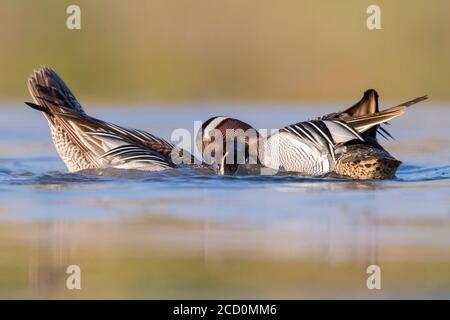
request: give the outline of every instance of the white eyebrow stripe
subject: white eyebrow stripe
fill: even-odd
[[[228,119],[228,117],[218,116],[207,125],[203,130],[203,137],[207,139],[210,139],[209,132],[215,129],[224,121]]]

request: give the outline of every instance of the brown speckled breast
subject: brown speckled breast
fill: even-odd
[[[86,157],[82,150],[79,149],[70,139],[69,135],[59,126],[55,126],[49,122],[53,142],[58,153],[65,163],[69,171],[73,172],[86,169],[94,169],[98,167],[89,161]]]
[[[347,146],[347,151],[341,156],[337,160],[334,173],[340,176],[343,176],[355,179],[393,179],[399,166],[402,163],[393,157],[385,150],[362,144],[353,145]]]

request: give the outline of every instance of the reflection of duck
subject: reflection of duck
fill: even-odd
[[[164,140],[142,130],[128,129],[88,116],[70,90],[59,76],[51,68],[44,67],[32,75],[28,82],[28,87],[35,103],[26,103],[31,107],[43,112],[49,123],[54,144],[58,152],[70,171],[76,171],[88,169],[111,168],[134,169],[153,171],[158,171],[168,168],[177,167],[179,163],[192,163],[194,159],[189,153],[176,147]]]
[[[378,108],[378,95],[375,90],[371,89],[365,92],[363,97],[358,103],[342,112],[332,113],[310,121],[300,122],[283,128],[266,138],[261,138],[258,133],[239,141],[246,149],[246,157],[258,158],[259,162],[272,169],[298,173],[308,176],[322,176],[330,173],[357,179],[390,179],[394,177],[397,169],[401,163],[388,153],[377,141],[377,132],[386,138],[391,135],[380,125],[402,114],[407,107],[426,99],[426,95],[380,112]],[[205,147],[214,142],[208,139],[209,134],[216,129],[225,136],[226,129],[248,129],[252,126],[239,120],[225,117],[214,117],[205,122],[198,140]],[[236,166],[229,166],[225,160],[226,167],[235,170]]]

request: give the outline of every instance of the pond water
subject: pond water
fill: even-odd
[[[40,113],[18,104],[3,104],[0,120],[0,298],[161,298],[374,298],[450,298],[450,135],[448,129],[449,105],[434,106],[427,102],[413,107],[403,116],[392,121],[389,130],[397,140],[383,143],[390,152],[403,162],[396,179],[388,181],[358,181],[293,177],[222,177],[195,175],[184,172],[144,175],[98,176],[68,173],[52,146],[46,122]],[[217,105],[143,106],[104,106],[87,108],[91,115],[125,126],[143,129],[167,139],[175,128],[194,129],[193,121],[224,114],[240,118],[259,128],[275,128],[342,108],[343,104],[329,105]],[[70,264],[81,267],[81,290],[68,290],[66,269]],[[368,265],[378,265],[381,271],[381,290],[367,290]]]

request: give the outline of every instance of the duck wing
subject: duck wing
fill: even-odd
[[[364,141],[363,137],[355,129],[344,122],[344,121],[336,119],[331,119],[327,120],[316,120],[301,122],[287,126],[281,129],[280,132],[289,133],[292,137],[292,139],[300,139],[303,141],[307,141],[320,150],[325,150],[335,158],[335,150],[342,144],[355,139]]]
[[[37,110],[42,111],[53,127],[61,128],[72,144],[76,145],[86,158],[97,168],[122,165],[128,168],[143,167],[154,169],[173,167],[176,165],[172,159],[183,157],[180,162],[187,163],[194,160],[193,156],[184,150],[174,146],[167,141],[142,130],[129,129],[88,116],[84,111],[81,105],[61,78],[51,68],[43,67],[32,75],[28,82],[29,90],[35,103],[27,102],[27,105]]]
[[[383,110],[383,111],[370,114],[355,116],[345,119],[345,121],[359,132],[365,132],[381,124],[386,123],[390,120],[399,116],[403,114],[408,107],[429,98],[425,95],[405,102],[393,107]]]
[[[366,115],[375,113],[379,112],[378,99],[378,93],[373,89],[369,89],[365,91],[361,100],[356,103],[349,108],[343,111],[331,113],[318,118],[322,120],[339,118],[344,120],[352,117]]]
[[[369,89],[365,91],[361,100],[349,108],[341,112],[331,113],[318,118],[319,120],[336,119],[340,119],[345,121],[360,132],[364,132],[363,136],[370,141],[376,142],[377,133],[384,137],[386,139],[390,138],[393,139],[392,135],[384,128],[380,125],[402,114],[406,108],[417,103],[427,99],[426,95],[407,101],[397,106],[385,110],[381,112],[379,110],[378,93],[373,89]]]

